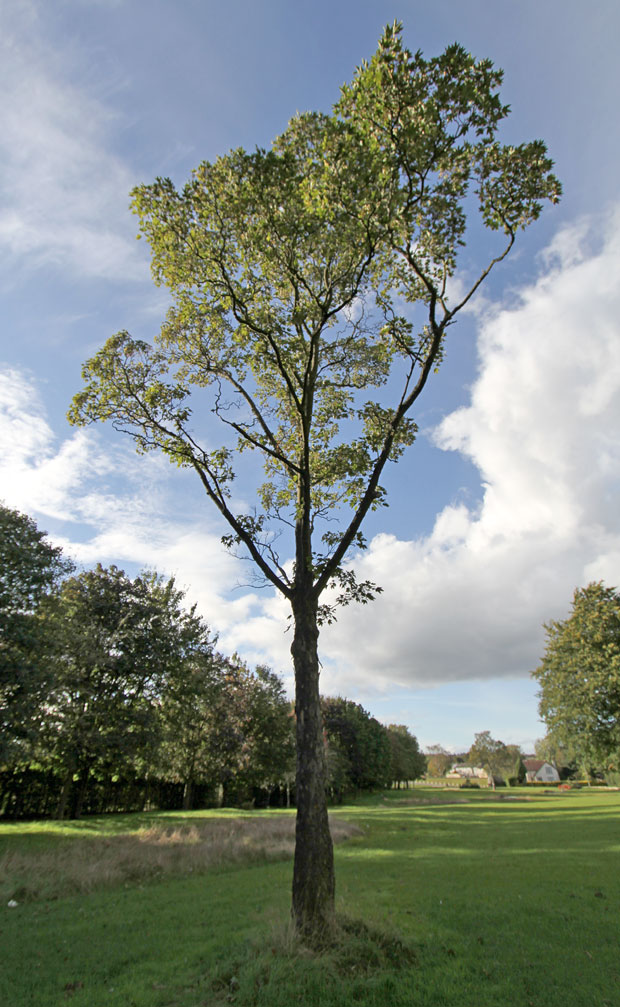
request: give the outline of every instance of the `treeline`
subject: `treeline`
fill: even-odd
[[[77,572],[26,515],[0,506],[0,814],[13,817],[76,816],[85,813],[219,805],[295,803],[295,714],[278,676],[262,665],[252,670],[236,656],[228,657],[217,651],[217,639],[173,581],[148,571],[133,579],[115,566]],[[416,741],[403,726],[384,727],[357,704],[342,698],[323,699],[329,792],[335,801],[348,793],[417,778],[425,767]]]

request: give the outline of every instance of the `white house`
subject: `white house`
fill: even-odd
[[[526,771],[526,778],[527,782],[559,782],[560,778],[559,774],[556,768],[547,762],[536,759],[525,759],[524,764]]]

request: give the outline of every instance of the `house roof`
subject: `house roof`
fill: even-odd
[[[523,760],[526,770],[532,772],[537,772],[546,764],[546,760],[543,760],[531,758]]]

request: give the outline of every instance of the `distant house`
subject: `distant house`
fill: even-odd
[[[560,778],[558,770],[546,761],[535,759],[525,759],[524,764],[526,771],[526,782],[559,782]]]
[[[488,776],[487,771],[480,767],[474,767],[462,764],[454,764],[451,769],[446,775],[446,778],[451,779],[480,779],[487,780]]]

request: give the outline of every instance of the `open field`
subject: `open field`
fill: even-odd
[[[616,1007],[620,1003],[620,793],[604,791],[534,792],[516,789],[494,796],[487,792],[390,791],[333,811],[333,818],[357,826],[355,833],[337,846],[337,909],[350,920],[363,920],[375,932],[348,923],[338,948],[320,957],[297,949],[285,926],[289,907],[290,861],[286,813],[201,812],[110,817],[76,823],[0,823],[0,1002],[12,1007],[53,1007],[71,1001],[76,1007],[194,1007],[228,1003],[290,1007],[291,1004],[413,1006],[413,1007]],[[154,850],[157,868],[132,876],[137,860],[126,852]],[[89,862],[96,880],[70,894],[62,889],[87,872]],[[110,875],[111,865],[124,857],[133,865],[129,874]],[[227,837],[220,856],[198,852]]]

